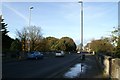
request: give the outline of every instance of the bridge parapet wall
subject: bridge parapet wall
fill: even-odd
[[[120,59],[118,58],[113,58],[109,56],[103,55],[97,55],[97,57],[96,57],[100,66],[103,71],[105,76],[107,76],[111,78],[115,78],[119,80],[120,80]]]

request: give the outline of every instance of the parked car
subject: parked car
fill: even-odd
[[[60,56],[64,56],[64,51],[58,51],[55,53],[56,57]]]
[[[44,57],[42,53],[38,51],[34,51],[27,53],[27,58],[30,59],[37,59],[41,58],[42,59]]]

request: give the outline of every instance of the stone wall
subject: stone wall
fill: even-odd
[[[113,58],[109,56],[101,55],[97,55],[96,57],[100,66],[101,66],[101,68],[103,71],[105,76],[107,76],[111,78],[116,78],[114,79],[120,80],[120,59],[118,58]]]
[[[109,56],[105,56],[104,61],[104,73],[106,76],[110,76],[109,70],[110,72],[110,57]]]
[[[111,69],[112,71],[111,72],[111,76],[112,78],[116,78],[120,80],[120,59],[116,58],[114,59],[112,59]]]

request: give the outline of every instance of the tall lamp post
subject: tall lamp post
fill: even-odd
[[[29,28],[31,25],[31,10],[35,7],[30,7],[29,10]],[[28,43],[28,51],[30,51],[30,41],[28,37],[27,43],[28,41],[27,45]]]
[[[29,16],[29,28],[31,26],[30,22],[31,24],[31,10],[35,7],[30,7],[29,10],[30,11]]]
[[[83,3],[84,2],[80,1],[77,3],[81,3],[81,41],[80,52],[84,51],[83,50]]]

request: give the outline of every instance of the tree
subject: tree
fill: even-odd
[[[117,45],[115,51],[116,49],[115,53],[115,57],[116,56],[120,58],[120,37],[119,35]]]
[[[50,51],[49,50],[48,42],[46,38],[43,38],[39,44],[40,46],[36,49],[44,52],[46,51]]]
[[[4,18],[3,20],[1,15],[0,18],[0,25],[1,23],[0,27],[1,25],[0,31],[2,34],[2,51],[4,51],[9,50],[11,45],[12,41],[14,41],[14,39],[10,38],[7,33],[10,32],[6,29],[8,28],[6,26],[9,24],[4,23]]]
[[[116,29],[111,32],[112,33],[111,37],[113,45],[114,43],[115,49],[114,56],[119,57],[120,57],[120,27],[117,28],[113,27]]]
[[[47,45],[45,46],[47,47],[43,46],[45,47],[47,51],[61,51],[59,50],[66,51],[75,51],[76,49],[76,45],[72,38],[67,37],[63,37],[60,39],[58,39],[54,37],[46,37],[43,41],[44,45]],[[46,43],[47,44],[45,44],[45,43]]]
[[[20,40],[16,38],[12,43],[10,49],[12,51],[21,51],[22,50],[22,46],[20,41],[18,41]]]
[[[48,51],[55,51],[56,49],[56,44],[59,39],[58,39],[54,37],[46,37],[48,49]]]
[[[56,50],[70,51],[76,51],[76,45],[72,38],[66,37],[62,37],[62,38],[58,40],[54,46],[55,46]]]
[[[111,43],[115,46],[117,46],[118,38],[118,33],[119,35],[118,30],[118,29],[114,27],[116,29],[111,32],[112,33],[111,38]]]
[[[76,49],[76,45],[72,38],[67,37],[63,37],[62,36],[61,41],[62,39],[66,47],[66,51],[75,51]]]
[[[41,45],[40,44],[43,37],[42,38],[41,28],[39,27],[33,26],[29,26],[31,27],[22,28],[24,29],[20,32],[21,31],[17,31],[17,34],[18,38],[22,43],[23,52],[24,51],[28,51],[29,47],[31,51],[38,50],[39,50],[39,49]]]
[[[22,46],[21,45],[22,51],[27,51],[26,47],[27,49],[27,44],[26,46],[27,42],[27,39],[28,35],[26,27],[25,29],[24,27],[22,31],[18,31],[17,29],[17,35],[20,42]]]
[[[87,44],[88,47],[90,47],[91,51],[94,51],[98,53],[102,53],[109,54],[109,55],[113,52],[114,48],[114,46],[109,42],[107,38],[102,38],[104,39],[94,40],[92,42]]]
[[[66,50],[66,46],[64,42],[60,39],[56,42],[55,46],[54,44],[53,46],[55,50],[60,50],[65,51]]]
[[[41,31],[41,28],[39,27],[33,26],[29,26],[31,27],[27,27],[28,38],[30,41],[30,50],[33,50],[31,51],[36,50],[37,50],[37,47],[41,46],[39,44],[43,38]]]

